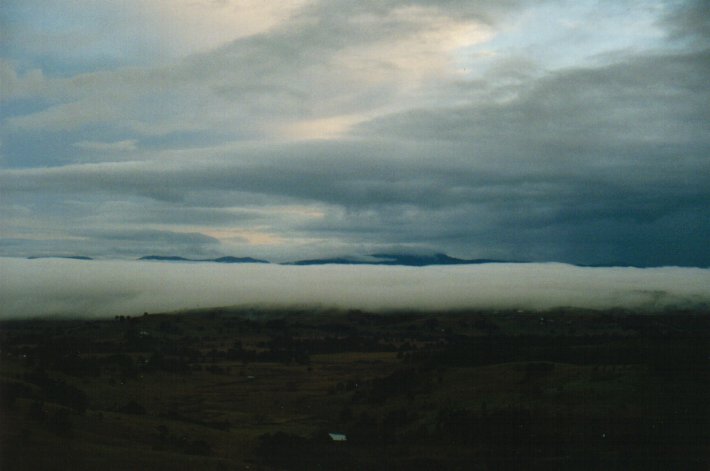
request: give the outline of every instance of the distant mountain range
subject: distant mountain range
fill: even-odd
[[[507,263],[503,260],[483,259],[458,259],[441,253],[425,255],[388,253],[379,253],[361,257],[342,257],[300,260],[283,264],[300,266],[340,264],[347,265],[374,265],[397,266],[419,266],[442,265],[482,264],[491,263]],[[265,260],[256,259],[249,257],[224,257],[212,259],[193,259],[177,256],[150,255],[139,258],[139,260],[150,261],[200,262],[233,263],[272,263]]]
[[[445,265],[480,264],[493,263],[507,263],[507,261],[490,259],[459,259],[440,253],[429,255],[399,254],[377,253],[364,258],[332,258],[303,260],[290,263],[290,265],[312,265],[335,264],[363,265],[416,266]]]
[[[315,265],[331,265],[335,264],[346,265],[410,266],[417,267],[437,265],[470,265],[504,263],[530,263],[526,261],[491,259],[463,259],[452,257],[443,253],[427,254],[423,255],[402,253],[377,253],[365,256],[349,256],[313,259],[307,259],[284,263],[282,265],[310,266]],[[227,256],[215,258],[196,259],[173,255],[147,255],[137,259],[144,261],[200,262],[207,262],[228,264],[249,263],[255,263],[268,264],[273,262],[266,260],[249,257],[239,257]],[[89,256],[71,256],[49,255],[47,256],[31,256],[26,258],[31,259],[58,258],[80,260],[94,260]],[[638,265],[620,262],[605,264],[575,264],[581,267],[633,267]]]
[[[93,260],[93,258],[86,256],[72,256],[52,255],[48,255],[46,256],[30,256],[26,258],[31,259],[36,259],[57,258],[63,259],[84,260]]]
[[[252,257],[241,257],[243,258],[228,256],[211,259],[190,259],[179,256],[168,256],[151,255],[147,256],[143,256],[137,260],[152,261],[169,261],[192,262],[210,262],[231,264],[234,263],[270,263],[269,261],[251,258]]]

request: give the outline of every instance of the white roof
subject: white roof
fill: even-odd
[[[346,435],[339,433],[329,433],[330,438],[334,441],[347,441]]]

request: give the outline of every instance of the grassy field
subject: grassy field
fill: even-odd
[[[106,320],[32,320],[0,323],[1,469],[76,470],[391,469],[395,470],[472,469],[596,469],[600,470],[707,469],[710,452],[710,312],[671,312],[660,315],[598,311],[393,313],[212,310],[176,314],[150,314]],[[344,433],[348,441],[332,442],[328,432]]]

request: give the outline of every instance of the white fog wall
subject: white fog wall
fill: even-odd
[[[315,266],[290,266],[255,264],[174,263],[160,262],[0,258],[0,319],[60,316],[83,317],[104,317],[222,306],[313,306],[375,310],[404,309],[433,310],[468,308],[521,309],[543,310],[558,307],[574,307],[598,309],[618,307],[659,311],[676,307],[706,307],[710,305],[710,270],[694,268],[586,268],[560,264],[496,264],[456,266],[401,267],[331,265]]]

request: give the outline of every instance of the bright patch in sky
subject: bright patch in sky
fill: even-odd
[[[509,57],[527,60],[543,71],[565,67],[576,67],[605,61],[605,55],[645,51],[665,47],[665,33],[658,23],[659,17],[669,8],[659,2],[624,2],[565,2],[563,9],[557,2],[546,2],[539,5],[531,4],[514,20],[505,24],[490,40],[482,44],[467,48],[459,53],[460,63],[473,73],[487,69],[486,64],[492,58]]]

